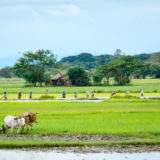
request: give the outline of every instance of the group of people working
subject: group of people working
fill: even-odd
[[[18,99],[21,100],[22,94],[20,91],[18,94]],[[4,92],[4,99],[7,100],[8,96],[7,97],[7,92]],[[29,95],[29,99],[32,99],[32,92],[30,92]]]
[[[64,90],[62,93],[62,98],[66,98],[66,93]],[[78,97],[78,93],[76,90],[74,93],[74,98],[77,98]],[[21,100],[22,94],[20,91],[18,94],[18,99]],[[89,94],[89,90],[86,90],[86,97],[89,98],[90,92]],[[29,94],[29,99],[32,99],[32,91],[30,91]],[[91,97],[94,98],[95,92],[93,91],[91,91]],[[4,92],[4,99],[7,100],[7,92]],[[142,89],[140,89],[141,96],[143,97],[144,95],[144,93]],[[111,95],[112,96],[116,94],[116,92],[112,92]],[[127,89],[126,94],[130,94],[129,89],[128,91]],[[50,94],[49,93],[47,89],[46,91],[46,95]]]

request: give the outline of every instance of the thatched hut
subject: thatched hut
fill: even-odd
[[[61,86],[66,86],[70,85],[67,74],[67,73],[65,70],[55,75],[51,78],[52,84],[52,85]]]

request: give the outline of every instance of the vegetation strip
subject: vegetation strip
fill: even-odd
[[[139,145],[143,146],[148,145],[160,145],[160,141],[148,140],[129,141],[114,141],[106,142],[108,141],[102,142],[93,142],[89,141],[85,142],[80,141],[74,142],[62,141],[52,140],[54,141],[48,140],[42,140],[38,139],[30,140],[15,140],[11,138],[2,138],[0,142],[0,148],[12,148],[29,147],[68,147],[85,146],[105,146],[122,145]]]

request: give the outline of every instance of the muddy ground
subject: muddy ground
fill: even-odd
[[[55,135],[51,134],[43,135],[34,134],[32,135],[22,134],[16,135],[18,134],[12,134],[14,135],[9,134],[8,136],[3,134],[2,135],[1,133],[0,138],[5,137],[13,137],[15,139],[34,139],[36,138],[45,139],[43,140],[48,139],[53,140],[70,141],[74,142],[79,141],[89,141],[93,142],[98,141],[98,142],[115,141],[119,141],[128,140],[132,141],[137,140],[149,140],[148,138],[144,138],[128,137],[124,136],[108,135],[70,135],[66,134],[62,135]]]
[[[104,153],[113,152],[126,153],[124,152],[131,153],[135,153],[147,152],[151,152],[156,151],[160,152],[160,145],[113,145],[109,146],[105,145],[106,146],[94,146],[74,147],[52,147],[46,148],[48,147],[42,148],[37,148],[39,147],[33,148],[28,148],[30,149],[24,148],[22,149],[27,150],[37,149],[46,151],[51,150],[56,150],[62,152],[62,151],[67,152],[87,153],[98,153],[102,152]],[[11,137],[18,140],[19,139],[25,139],[25,140],[29,139],[33,139],[40,138],[46,140],[44,139],[55,141],[53,140],[60,141],[69,141],[73,142],[80,141],[100,142],[114,141],[117,142],[126,140],[130,141],[143,140],[150,140],[146,138],[139,138],[122,136],[110,135],[23,135],[5,135],[1,134],[0,137],[0,139],[6,137],[10,138]]]
[[[43,148],[32,148],[26,149],[28,148],[23,148],[23,150],[34,150],[36,149],[44,151],[54,151],[52,150],[59,152],[65,152],[82,153],[114,153],[112,152],[121,153],[135,153],[152,152],[160,152],[160,145],[148,146],[136,145],[114,145],[112,146],[92,146],[76,147],[59,147]]]

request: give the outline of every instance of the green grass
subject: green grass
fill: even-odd
[[[4,91],[7,91],[8,94],[13,94],[17,95],[19,93],[17,92],[22,92],[24,94],[29,94],[30,90],[31,92],[32,90],[33,94],[45,94],[46,90],[48,89],[50,94],[60,94],[64,91],[68,94],[73,94],[75,90],[76,91],[79,93],[85,93],[86,90],[92,91],[93,90],[97,93],[110,93],[114,91],[118,93],[126,93],[127,89],[128,90],[132,93],[139,93],[141,87],[143,89],[144,93],[155,93],[159,94],[160,92],[160,79],[133,79],[129,85],[123,86],[97,86],[79,87],[57,87],[53,86],[43,87],[25,87],[25,81],[21,79],[0,79],[0,94],[3,94]],[[112,81],[111,79],[111,83],[113,83]]]
[[[81,103],[59,102],[46,102],[32,103],[34,102],[26,103],[14,103],[12,102],[0,103],[0,125],[3,125],[3,120],[6,115],[19,115],[22,113],[27,111],[38,112],[38,117],[39,123],[34,125],[34,131],[27,134],[110,134],[132,136],[147,136],[160,136],[160,126],[159,128],[160,120],[160,100],[149,100],[151,101],[143,100],[108,100],[102,103]]]
[[[24,102],[20,103],[16,102],[0,102],[0,126],[4,123],[3,120],[5,116],[10,115],[19,115],[24,112],[38,112],[38,124],[34,124],[33,131],[25,132],[20,134],[36,134],[41,135],[56,134],[60,135],[67,134],[72,134],[79,135],[77,134],[119,135],[143,138],[147,138],[148,140],[145,139],[132,141],[131,140],[119,141],[103,141],[105,142],[97,141],[71,141],[42,139],[38,138],[22,139],[15,139],[11,137],[0,137],[0,148],[9,147],[32,147],[75,146],[82,146],[86,145],[90,146],[103,145],[113,145],[117,144],[122,145],[137,145],[135,144],[144,145],[151,145],[160,144],[160,100],[145,100],[137,99],[133,100],[127,99],[111,99],[109,100],[105,100],[105,102],[99,103],[84,103],[62,102],[30,102],[26,103]]]
[[[0,148],[19,148],[26,147],[24,148],[33,147],[74,147],[81,146],[79,147],[88,146],[105,146],[122,145],[126,146],[131,145],[151,145],[149,146],[156,145],[160,145],[160,141],[150,140],[142,140],[130,141],[126,140],[122,141],[106,141],[102,142],[94,141],[95,142],[91,141],[65,141],[53,140],[39,139],[35,138],[35,139],[24,140],[20,139],[16,140],[13,138],[2,138],[0,142]]]

